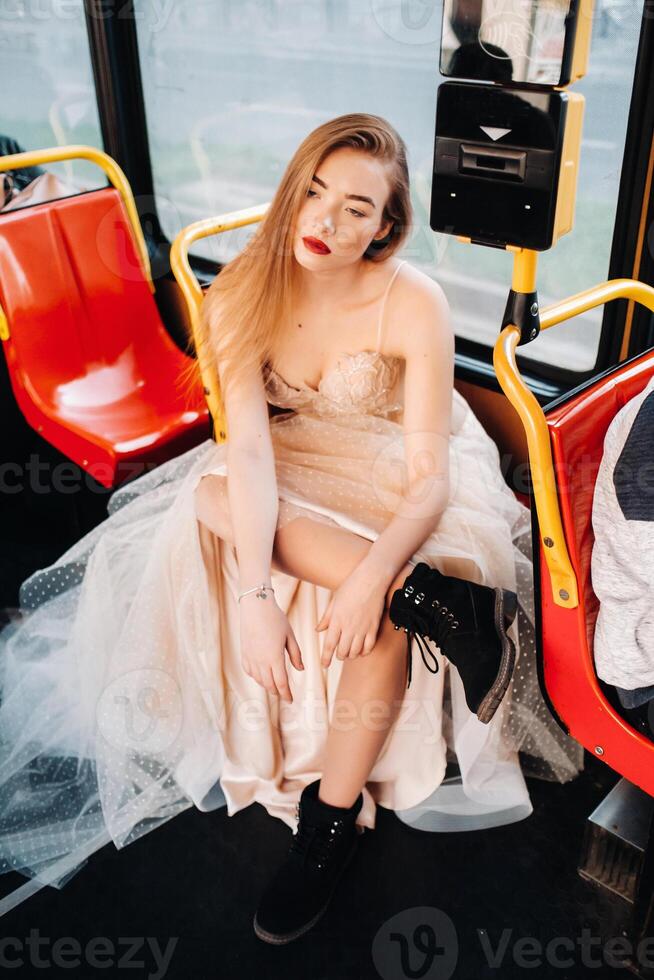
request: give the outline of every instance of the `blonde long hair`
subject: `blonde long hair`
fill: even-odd
[[[211,353],[224,372],[224,385],[238,382],[250,370],[262,367],[273,355],[282,326],[289,315],[296,262],[293,252],[294,228],[315,172],[330,152],[341,147],[349,147],[369,154],[386,164],[390,191],[380,224],[392,222],[391,230],[384,239],[371,243],[363,257],[372,262],[383,262],[401,248],[410,232],[412,216],[406,146],[394,128],[381,117],[364,113],[353,113],[337,117],[317,127],[301,143],[288,164],[270,205],[255,233],[241,252],[225,264],[206,292],[201,311],[201,330]],[[191,384],[199,383],[199,369],[194,359],[191,371]]]

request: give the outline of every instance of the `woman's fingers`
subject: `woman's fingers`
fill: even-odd
[[[349,633],[344,633],[342,632],[337,646],[336,653],[337,657],[342,660],[347,659],[349,655],[352,641],[352,635]]]
[[[325,610],[316,625],[316,630],[321,631],[328,627],[335,596],[332,594]]]
[[[281,697],[291,702],[293,699],[288,682],[288,678],[283,663],[279,665],[268,666],[245,663],[243,665],[244,672],[250,676],[262,687],[272,695]]]
[[[376,642],[376,634],[370,631],[365,638],[362,654],[362,656],[367,656],[371,654],[375,646]]]
[[[331,623],[325,638],[321,660],[321,665],[328,667],[331,663],[334,651],[339,641],[340,633],[340,628]]]
[[[289,685],[285,665],[282,661],[272,666],[272,675],[276,688],[275,692],[283,699],[292,702],[292,696]]]
[[[261,672],[262,684],[269,694],[277,696],[278,693],[276,685],[272,672],[272,668],[269,665],[262,667]]]
[[[260,665],[259,676],[260,678],[259,683],[271,694],[277,694],[276,686],[272,674],[270,666],[264,665]]]
[[[292,629],[289,629],[286,640],[286,646],[292,665],[298,670],[303,670],[304,668],[301,651],[298,643]]]
[[[361,655],[363,649],[364,641],[364,637],[358,634],[353,637],[348,656],[351,660]]]
[[[329,666],[335,652],[338,659],[354,659],[358,656],[369,655],[373,650],[376,643],[377,629],[372,628],[365,634],[350,634],[341,630],[333,623],[326,637],[321,660],[322,666]]]
[[[377,637],[379,630],[379,622],[372,624],[365,634],[356,634],[352,642],[349,656],[353,659],[357,656],[367,656],[372,653],[377,642]]]

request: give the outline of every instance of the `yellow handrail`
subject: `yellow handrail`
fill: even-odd
[[[74,159],[86,159],[100,167],[104,172],[111,184],[119,191],[128,215],[134,236],[137,250],[145,277],[152,292],[154,292],[149,256],[134,199],[130,185],[123,171],[112,157],[94,147],[83,145],[67,145],[0,156],[0,172]]]
[[[203,297],[203,291],[189,263],[189,250],[196,241],[257,222],[262,219],[270,206],[270,201],[264,204],[231,212],[192,223],[180,231],[172,243],[170,254],[171,268],[187,304],[195,349],[197,355],[207,402],[214,424],[215,440],[222,443],[227,437],[225,420],[216,366],[207,349],[200,314]]]
[[[543,409],[522,379],[516,361],[515,352],[520,336],[519,328],[510,324],[502,330],[494,346],[493,364],[501,387],[520,417],[526,433],[534,496],[544,554],[550,575],[554,602],[564,608],[575,608],[578,604],[578,586],[565,541],[557,493],[549,430]],[[540,329],[544,330],[614,299],[627,298],[639,303],[654,311],[654,288],[635,280],[627,279],[616,279],[599,284],[543,309],[540,313]]]

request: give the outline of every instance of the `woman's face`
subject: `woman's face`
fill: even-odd
[[[381,224],[383,211],[390,189],[383,164],[369,154],[347,147],[335,149],[318,167],[298,216],[293,246],[295,257],[300,265],[311,271],[337,268],[352,264],[361,258],[372,240],[384,238],[390,230],[392,222]],[[316,250],[311,248],[312,240]],[[321,241],[325,247],[320,249]]]

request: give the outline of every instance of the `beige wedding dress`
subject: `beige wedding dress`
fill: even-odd
[[[0,634],[0,870],[19,870],[32,880],[0,902],[0,915],[45,883],[61,885],[105,842],[124,846],[192,805],[206,811],[227,803],[229,816],[256,801],[294,829],[300,790],[321,774],[326,736],[342,667],[338,657],[325,669],[319,660],[326,633],[314,630],[332,592],[273,570],[274,597],[288,616],[303,655],[304,672],[287,663],[293,703],[279,701],[241,670],[239,646],[238,568],[234,549],[197,520],[194,492],[204,474],[218,475],[217,491],[226,494],[226,446],[209,439],[112,493],[108,517],[49,567],[34,573],[20,588],[20,613]],[[520,611],[510,631],[519,654],[512,687],[490,725],[484,725],[467,709],[460,678],[432,643],[441,667],[435,676],[424,667],[416,640],[412,643],[413,675],[399,714],[366,781],[358,824],[373,829],[378,805],[394,810],[404,821],[428,830],[463,830],[524,819],[532,810],[523,772],[566,782],[581,768],[582,750],[559,730],[540,694],[535,663],[530,514],[503,481],[497,448],[461,394],[454,389],[450,451],[451,498],[438,526],[412,557],[450,574],[517,591]],[[279,528],[299,516],[338,525],[373,541],[392,517],[402,484],[404,361],[381,354],[384,307],[398,264],[379,309],[376,349],[344,354],[316,389],[291,387],[266,364],[265,379],[268,401],[284,410],[270,419],[279,499]],[[459,776],[445,779],[447,761],[458,762]]]

